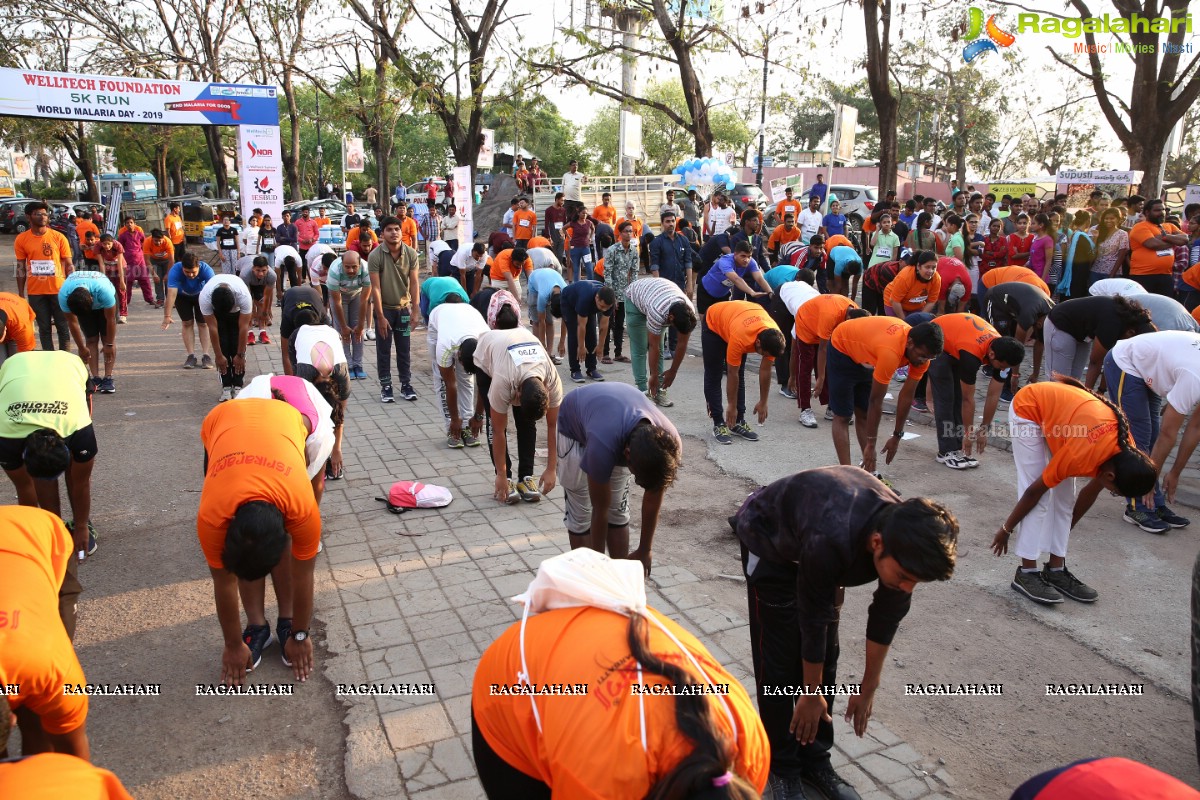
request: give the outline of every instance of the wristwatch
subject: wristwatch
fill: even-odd
[[[295,641],[300,642],[304,642],[309,637],[308,631],[302,630],[292,631],[292,637]]]

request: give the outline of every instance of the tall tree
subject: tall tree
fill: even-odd
[[[893,90],[891,78],[891,27],[893,19],[893,0],[863,0],[862,5],[864,16],[867,48],[866,59],[867,83],[877,113],[879,128],[879,167],[878,190],[882,193],[896,189],[898,158],[897,126],[900,102]]]
[[[1179,148],[1179,155],[1171,157],[1167,166],[1165,178],[1167,182],[1187,185],[1200,182],[1200,105],[1189,110],[1185,116],[1182,128],[1182,141]]]
[[[1025,109],[1026,124],[1029,130],[1037,130],[1038,136],[1024,138],[1022,154],[1026,161],[1036,164],[1039,169],[1052,175],[1056,174],[1061,167],[1087,168],[1100,165],[1094,164],[1093,160],[1100,151],[1096,143],[1098,127],[1088,120],[1094,116],[1083,102],[1092,98],[1082,98],[1077,90],[1068,89],[1064,102],[1054,108],[1035,113],[1036,109]]]

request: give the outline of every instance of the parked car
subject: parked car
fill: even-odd
[[[24,213],[24,207],[27,203],[32,202],[32,198],[5,198],[0,201],[0,232],[11,234],[18,234],[28,229],[29,225]]]
[[[769,199],[759,186],[753,184],[737,183],[732,190],[727,192],[738,215],[749,208],[755,208],[766,218],[770,204]]]
[[[429,181],[428,179],[413,183],[406,187],[409,201],[417,197],[427,197],[427,193],[426,186]],[[444,179],[433,178],[433,182],[438,186],[438,190],[435,203],[443,205],[446,203],[446,196],[445,192],[446,182]]]
[[[841,212],[847,216],[847,223],[849,228],[856,231],[861,230],[862,224],[871,214],[877,201],[877,186],[835,184],[829,186],[828,191],[831,196],[837,198],[841,204]],[[811,187],[799,196],[803,203],[808,204]]]

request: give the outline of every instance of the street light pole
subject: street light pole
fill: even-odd
[[[765,122],[767,94],[769,56],[769,39],[764,33],[763,60],[763,77],[761,102],[757,168],[756,172],[757,178],[757,184],[761,189],[763,182],[763,167],[765,140]]]

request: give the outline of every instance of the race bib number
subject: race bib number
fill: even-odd
[[[30,274],[36,276],[52,276],[56,274],[56,266],[54,260],[29,260],[29,266]]]
[[[909,303],[927,303],[927,296],[918,296],[916,297],[910,298]]]
[[[508,347],[507,351],[516,366],[540,363],[544,361],[543,351],[540,345],[536,343],[523,343],[514,345]]]
[[[1156,251],[1156,257],[1173,257],[1174,254],[1173,250],[1166,249]]]
[[[530,222],[526,219],[522,219],[518,224],[522,227],[526,227],[526,228],[530,226]]]
[[[261,241],[262,248],[275,248],[275,239],[272,237],[263,237]]]
[[[890,258],[892,253],[892,247],[879,247],[876,251],[876,257],[885,258]]]
[[[554,229],[556,230],[560,230],[564,227],[564,223],[560,222],[555,222],[554,225]]]
[[[224,248],[234,248],[236,245],[236,239],[222,239],[221,246]]]

